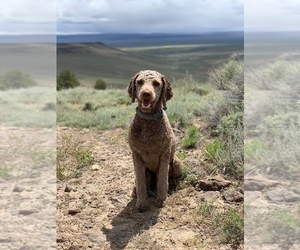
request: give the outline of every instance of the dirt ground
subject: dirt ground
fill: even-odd
[[[212,191],[203,192],[192,185],[185,185],[169,196],[165,208],[159,209],[154,206],[148,212],[138,213],[135,207],[135,200],[131,198],[131,193],[134,183],[134,176],[130,150],[127,141],[127,131],[122,129],[102,131],[83,129],[57,128],[57,146],[59,151],[63,142],[74,142],[86,149],[91,150],[95,160],[92,165],[81,169],[81,174],[73,178],[67,178],[61,181],[56,179],[55,172],[55,152],[56,144],[55,131],[48,129],[2,128],[0,130],[0,186],[1,190],[0,205],[0,249],[36,250],[41,249],[178,249],[234,249],[231,245],[219,245],[219,236],[209,231],[210,225],[206,220],[201,220],[197,213],[200,201],[207,200],[212,202],[221,209],[227,206],[244,205],[240,203],[226,203],[223,198],[224,192]],[[275,208],[285,208],[296,213],[299,202],[300,186],[295,182],[281,182],[277,185],[259,190],[249,190],[245,192],[246,197],[245,224],[245,246],[239,246],[240,249],[299,249],[299,243],[292,242],[288,245],[272,244],[260,244],[261,236],[259,230],[251,228],[252,215]],[[197,168],[202,168],[202,157],[197,150],[189,150],[186,158],[190,166]],[[64,162],[71,167],[73,162]],[[177,133],[177,137],[182,136]]]
[[[120,129],[101,131],[82,129],[58,128],[57,135],[58,150],[66,140],[75,142],[92,151],[95,161],[91,167],[83,169],[80,177],[59,181],[57,185],[57,235],[58,249],[231,249],[230,245],[220,245],[210,236],[206,235],[207,225],[199,220],[196,215],[198,204],[203,194],[190,185],[180,189],[168,197],[165,208],[159,209],[153,205],[149,211],[142,213],[137,212],[134,199],[132,199],[131,194],[134,184],[134,175],[130,149],[127,140],[127,130]],[[221,192],[215,191],[206,197],[221,207],[225,206],[221,196]],[[196,160],[200,157],[196,151],[191,150],[188,155],[189,161],[200,168],[201,162]],[[155,198],[151,198],[154,204]]]
[[[55,216],[56,206],[56,188],[55,165],[55,133],[54,129],[34,129],[11,127],[0,127],[0,198],[0,249],[6,250],[21,249],[19,250],[56,249],[56,220]]]

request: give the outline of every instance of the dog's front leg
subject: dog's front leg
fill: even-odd
[[[139,211],[142,212],[148,210],[149,208],[147,200],[147,188],[146,171],[146,167],[144,162],[140,156],[136,153],[133,153],[133,157],[135,174],[135,181],[136,189],[137,201],[136,205]]]
[[[159,207],[163,207],[164,205],[164,203],[167,197],[168,187],[168,180],[169,164],[170,154],[168,154],[161,157],[161,159],[157,179],[157,189],[158,201],[157,206]]]

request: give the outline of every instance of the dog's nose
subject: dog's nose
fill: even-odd
[[[144,96],[142,97],[148,98],[152,95],[149,94],[151,93],[147,91],[144,91],[142,95]]]

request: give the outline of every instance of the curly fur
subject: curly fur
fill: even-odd
[[[154,173],[157,184],[158,207],[162,207],[166,199],[168,190],[169,179],[179,177],[181,173],[181,161],[174,155],[175,151],[175,137],[171,126],[164,111],[162,117],[156,120],[151,120],[143,118],[137,113],[134,118],[129,129],[129,144],[132,152],[135,174],[135,187],[132,195],[137,195],[137,208],[141,211],[148,210],[147,191]],[[145,70],[139,72],[132,78],[128,87],[128,92],[133,102],[137,99],[138,103],[138,108],[141,113],[151,115],[161,111],[162,109],[166,109],[166,102],[172,98],[173,94],[171,85],[166,77],[155,71]]]

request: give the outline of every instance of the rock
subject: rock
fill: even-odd
[[[202,190],[205,191],[219,191],[226,187],[227,187],[231,185],[231,181],[229,181],[225,179],[220,175],[216,175],[218,176],[210,177],[204,180],[200,180],[199,183],[195,184]]]
[[[65,192],[71,192],[73,189],[74,191],[73,187],[66,185],[64,191]]]
[[[73,215],[74,215],[81,212],[79,208],[77,206],[75,202],[71,202],[69,205],[68,214]]]
[[[35,209],[29,209],[31,208],[27,209],[23,209],[19,210],[19,214],[26,216],[31,214],[39,212]]]
[[[2,237],[1,235],[0,242],[1,243],[8,243],[13,242],[13,239],[12,238]]]
[[[76,208],[71,208],[68,210],[68,214],[73,215],[74,215],[81,212],[80,209]]]
[[[60,236],[59,235],[56,239],[57,244],[58,243],[62,243],[66,241],[66,239]]]
[[[288,190],[282,188],[279,188],[275,189],[268,191],[265,195],[267,199],[273,202],[295,202],[299,201],[300,197],[300,195]]]
[[[251,202],[258,199],[262,197],[262,192],[260,191],[247,191],[245,192],[246,200]]]
[[[92,178],[90,178],[86,180],[86,184],[90,184],[93,183],[94,179]]]
[[[238,187],[237,190],[239,192],[242,194],[244,194],[244,191],[243,187]]]
[[[98,234],[90,232],[85,233],[83,234],[89,241],[94,243],[101,244],[104,242],[105,242],[106,238],[103,234],[104,233],[98,233]],[[128,231],[128,228],[127,229]]]
[[[84,226],[86,227],[84,228],[93,228],[93,224],[89,222],[88,222],[87,223],[86,222]]]
[[[230,189],[225,191],[224,191],[222,196],[225,201],[230,202],[242,202],[244,199],[244,195],[240,192],[236,190]]]
[[[268,189],[269,188],[278,186],[280,183],[279,181],[271,180],[261,175],[257,175],[255,176],[250,176],[245,178],[244,183],[244,189],[250,191],[260,191],[266,188]]]
[[[297,187],[292,187],[291,190],[292,191],[297,194],[300,194],[300,186],[295,186]]]
[[[21,187],[16,185],[13,190],[13,192],[21,192],[25,190],[25,188]]]
[[[94,171],[100,170],[102,168],[97,164],[93,164],[95,165],[92,165],[91,169]]]
[[[203,192],[203,191],[199,193],[199,195],[200,201],[204,201],[211,202],[217,200],[220,196],[220,192],[218,191],[209,191]]]

